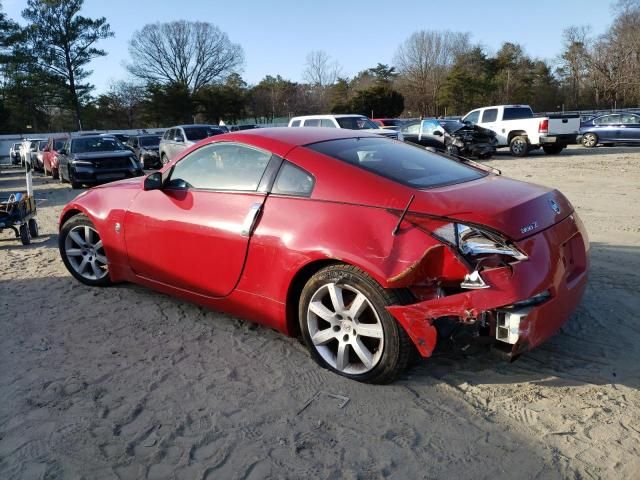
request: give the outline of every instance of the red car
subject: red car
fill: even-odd
[[[68,139],[64,137],[58,138],[50,137],[46,146],[43,152],[43,168],[45,175],[51,174],[53,178],[59,178],[58,153],[61,148],[63,148],[65,142]]]
[[[516,356],[544,342],[567,320],[581,299],[587,281],[588,243],[586,232],[569,201],[558,191],[502,177],[490,170],[377,135],[341,129],[311,128],[275,128],[227,134],[202,140],[154,174],[115,182],[85,191],[63,209],[59,223],[59,248],[66,267],[82,283],[98,286],[124,281],[142,284],[205,306],[256,321],[290,335],[302,335],[314,359],[324,367],[355,380],[379,383],[389,382],[402,372],[415,352],[429,358],[438,344],[457,344],[465,348],[473,342],[490,342]]]

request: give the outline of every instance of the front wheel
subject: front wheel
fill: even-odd
[[[384,289],[364,272],[354,266],[334,265],[321,270],[311,277],[302,291],[299,306],[299,318],[303,338],[314,360],[322,366],[343,376],[359,381],[371,383],[389,383],[405,370],[415,348],[405,331],[384,307],[402,302],[398,292]]]
[[[108,262],[101,238],[95,227],[89,218],[82,214],[78,214],[66,221],[60,230],[59,243],[59,250],[65,266],[76,279],[89,286],[105,286],[111,283],[108,272]]]
[[[31,238],[29,230],[27,224],[21,224],[19,228],[19,235],[21,242],[23,245],[27,245],[31,243]]]
[[[75,179],[75,175],[73,169],[69,167],[68,171],[69,181],[71,184],[72,189],[80,189],[82,185]]]
[[[28,229],[31,237],[36,239],[39,235],[39,230],[37,222],[34,218],[32,218],[28,220]]]
[[[598,142],[598,138],[596,134],[592,133],[586,133],[582,138],[582,142],[583,146],[589,148],[593,148],[597,146]]]
[[[565,147],[562,145],[547,145],[542,147],[544,151],[546,154],[553,155],[561,153],[562,151]]]
[[[529,142],[527,137],[522,135],[518,135],[511,139],[509,146],[510,151],[513,156],[520,157],[526,157],[529,152]]]

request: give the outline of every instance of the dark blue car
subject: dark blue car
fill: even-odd
[[[586,147],[595,147],[599,144],[611,145],[619,143],[636,143],[640,144],[640,114],[622,112],[599,115],[581,123],[580,127],[581,143]]]

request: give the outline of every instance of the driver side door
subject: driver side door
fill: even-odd
[[[126,214],[124,223],[126,248],[130,266],[138,276],[185,290],[212,297],[224,297],[232,292],[240,278],[247,253],[252,232],[267,194],[260,190],[262,178],[272,157],[271,153],[242,144],[226,142],[205,145],[187,155],[173,167],[163,187],[159,189],[139,192]]]

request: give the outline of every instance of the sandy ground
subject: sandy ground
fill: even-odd
[[[587,226],[592,244],[592,268],[588,291],[577,313],[555,338],[511,365],[487,354],[466,358],[454,357],[425,360],[392,386],[371,386],[354,383],[316,367],[299,342],[267,329],[131,285],[96,290],[81,285],[66,272],[57,252],[56,220],[61,207],[78,192],[51,179],[35,179],[42,238],[25,248],[6,231],[0,237],[0,478],[143,478],[210,479],[259,478],[638,478],[640,470],[640,198],[640,151],[627,148],[601,148],[589,151],[575,147],[554,158],[537,154],[517,160],[503,153],[489,163],[510,176],[558,188],[570,198]],[[19,173],[5,170],[0,176],[0,191],[10,191],[24,185]],[[350,401],[340,409],[341,400],[330,394],[346,396]]]

